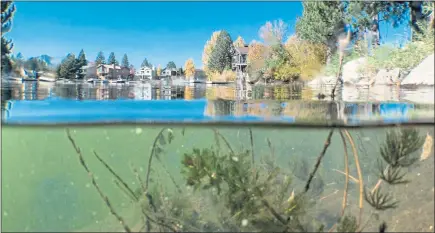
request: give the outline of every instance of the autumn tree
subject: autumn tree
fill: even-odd
[[[241,36],[237,36],[239,37],[235,40],[234,45],[234,47],[243,47],[245,46],[245,42],[243,38]]]
[[[185,63],[184,68],[185,77],[189,79],[193,78],[195,74],[195,67],[194,62],[192,58],[188,59]]]
[[[12,70],[12,63],[9,54],[11,53],[13,46],[13,44],[11,40],[6,39],[4,35],[11,30],[12,26],[12,19],[16,10],[15,5],[12,1],[1,1],[1,60],[1,74],[8,73]]]
[[[288,27],[289,26],[280,19],[278,20],[274,20],[273,22],[267,21],[259,30],[259,35],[260,37],[267,46],[271,46],[276,44],[280,44],[282,43],[287,32]]]
[[[105,59],[104,53],[101,51],[100,51],[97,56],[95,62],[95,63],[97,66],[101,64],[106,64]]]
[[[122,61],[122,67],[128,68],[129,66],[129,62],[127,54],[124,54]]]
[[[221,73],[225,70],[227,70],[231,69],[232,59],[232,57],[234,53],[234,46],[231,38],[229,34],[229,33],[224,30],[220,32],[218,37],[216,41],[216,44],[210,55],[210,57],[208,61],[208,68],[210,71],[214,71],[216,72]]]
[[[217,39],[221,31],[214,31],[212,35],[210,39],[210,40],[207,41],[204,47],[204,50],[202,55],[202,59],[203,69],[207,75],[211,75],[210,74],[208,67],[208,63],[209,59],[214,47],[215,47]]]
[[[247,56],[247,60],[248,66],[247,68],[249,75],[255,79],[259,76],[261,76],[263,71],[265,67],[266,51],[266,47],[260,42],[254,40],[249,44],[249,48]]]
[[[160,76],[161,74],[162,69],[161,68],[160,64],[159,64],[156,71],[157,76]]]

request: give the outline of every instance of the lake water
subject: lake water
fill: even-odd
[[[353,216],[365,231],[377,231],[382,222],[386,223],[388,232],[403,231],[434,232],[434,150],[429,138],[434,135],[434,105],[427,101],[409,101],[434,89],[417,90],[389,87],[367,90],[341,90],[338,101],[329,101],[327,97],[319,99],[319,93],[326,93],[330,87],[309,87],[298,85],[264,86],[212,86],[202,85],[182,86],[137,84],[95,86],[87,84],[2,83],[2,231],[45,231],[54,232],[77,231],[147,231],[180,231],[300,231],[304,229],[312,232],[324,225],[324,231],[343,228],[338,222],[345,202],[344,216]],[[372,189],[374,194],[390,195],[398,206],[385,210],[377,210],[369,203]],[[384,175],[391,178],[393,173],[399,171],[408,183],[380,181],[380,170],[390,171]],[[305,187],[332,130],[330,142],[306,193]],[[400,161],[393,158],[396,154],[404,155]],[[404,163],[413,158],[417,159],[412,165]],[[346,183],[346,166],[349,179]],[[396,170],[388,169],[387,163]]]

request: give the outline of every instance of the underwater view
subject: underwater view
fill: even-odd
[[[171,2],[121,1],[73,2],[5,1],[1,0],[1,231],[8,232],[434,232],[434,166],[435,96],[434,73],[435,3],[430,1],[290,1],[286,2],[212,1]]]

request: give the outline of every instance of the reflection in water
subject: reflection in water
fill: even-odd
[[[327,95],[323,100],[329,100],[330,87],[321,86],[317,87],[307,86],[300,84],[276,85],[271,86],[257,85],[218,85],[192,84],[184,86],[177,86],[162,82],[158,83],[108,84],[75,83],[67,84],[61,84],[38,82],[26,82],[22,83],[14,82],[3,82],[1,90],[2,100],[40,100],[52,97],[57,97],[80,100],[89,99],[103,100],[126,99],[144,100],[159,99],[163,99],[167,100],[172,99],[197,99],[206,98],[212,100],[220,99],[235,100],[319,100],[319,95]],[[377,86],[369,88],[364,88],[349,86],[344,86],[335,100],[351,102],[360,101],[366,102],[371,101],[411,101],[419,103],[433,103],[434,87],[428,87],[416,89],[406,89],[396,86]]]

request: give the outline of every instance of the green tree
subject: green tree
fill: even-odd
[[[314,43],[324,44],[328,49],[328,59],[337,49],[336,43],[338,35],[343,32],[345,25],[345,3],[341,1],[303,1],[303,16],[296,21],[296,33],[299,38]]]
[[[16,10],[15,5],[12,1],[1,1],[1,72],[2,74],[9,73],[12,69],[12,63],[10,58],[10,54],[12,50],[13,46],[12,40],[8,40],[3,36],[12,29],[12,19]]]
[[[166,69],[176,69],[176,66],[174,62],[172,61],[168,62],[168,63],[166,67]]]
[[[151,65],[148,61],[147,58],[144,58],[143,63],[142,61],[141,67],[151,67]]]
[[[37,57],[33,57],[24,62],[24,68],[28,70],[37,71],[35,72],[45,71],[48,69],[48,65],[43,61],[41,60]]]
[[[229,33],[224,30],[222,30],[219,35],[216,41],[216,44],[210,56],[210,58],[208,62],[208,67],[211,71],[215,71],[221,73],[225,70],[230,69],[231,69],[232,55],[233,57],[234,51],[234,46],[231,38],[229,34]]]
[[[111,52],[108,58],[107,64],[109,65],[113,65],[113,64],[117,65],[119,64],[117,60],[116,59],[114,52]]]
[[[82,73],[82,67],[87,65],[87,62],[85,54],[83,49],[82,49],[79,54],[77,60],[76,58],[75,66],[76,64],[77,78],[79,79],[83,79],[85,75],[85,74]]]
[[[128,68],[129,66],[129,61],[127,55],[128,54],[124,54],[122,61],[122,67]]]
[[[97,66],[101,64],[106,64],[104,53],[101,51],[100,51],[97,56],[95,62],[95,63]]]
[[[59,77],[57,78],[72,79],[76,78],[77,71],[77,67],[76,63],[77,61],[74,54],[70,53],[72,54],[68,54],[66,58],[63,59],[60,65],[60,67],[58,71]]]

